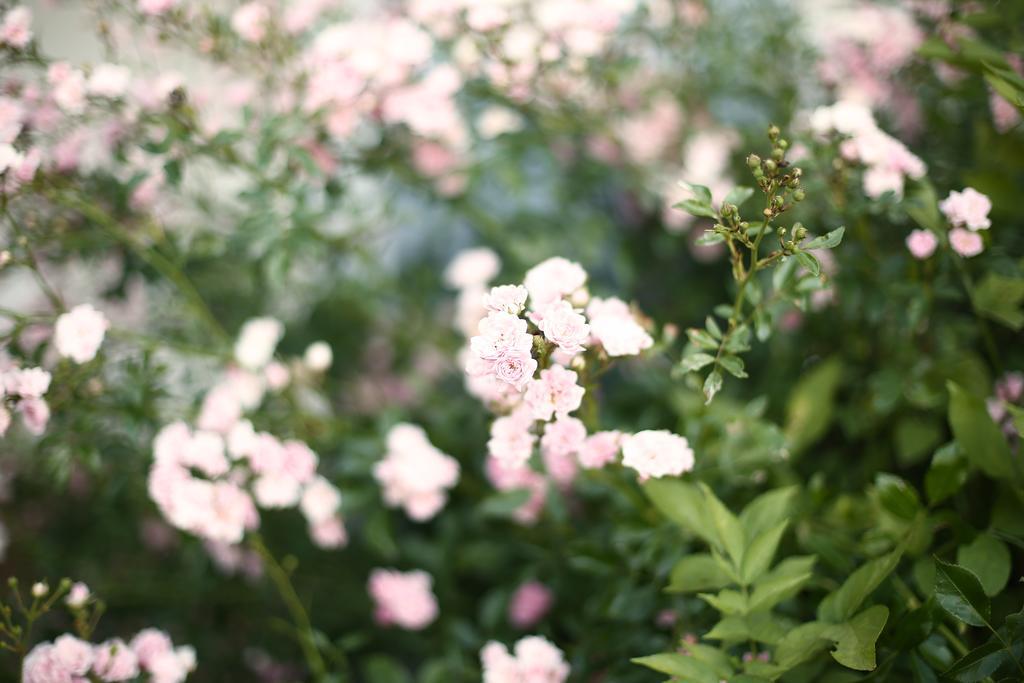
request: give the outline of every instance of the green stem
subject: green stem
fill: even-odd
[[[65,305],[59,293],[52,287],[43,274],[27,233],[20,225],[8,209],[5,201],[3,205],[3,213],[10,223],[13,229],[19,238],[20,245],[24,250],[27,256],[29,268],[32,272],[36,282],[55,310],[61,312],[65,310]]]
[[[288,574],[265,545],[259,534],[253,534],[250,538],[250,545],[260,555],[277,590],[291,616],[297,631],[297,639],[315,681],[323,681],[327,674],[325,662],[315,643],[314,629],[304,606],[292,583]]]

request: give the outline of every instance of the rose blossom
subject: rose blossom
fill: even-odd
[[[259,2],[248,2],[235,10],[231,18],[231,27],[240,37],[249,42],[258,43],[266,37],[267,25],[270,19],[270,11],[268,7]]]
[[[259,370],[270,361],[277,345],[284,333],[284,327],[278,320],[268,317],[249,319],[243,326],[234,348],[235,358],[242,367],[251,370]]]
[[[562,350],[570,354],[575,354],[584,350],[590,334],[590,327],[587,323],[585,317],[575,311],[570,303],[566,301],[556,301],[542,309],[542,318],[538,325],[547,340],[555,344]]]
[[[431,589],[432,579],[425,571],[417,570],[402,573],[396,570],[376,569],[369,575],[368,590],[376,605],[376,620],[383,625],[395,625],[408,630],[421,630],[434,621],[438,614],[438,605]]]
[[[65,602],[70,608],[78,609],[85,606],[91,596],[91,592],[86,584],[82,582],[75,582],[71,587],[67,596]]]
[[[521,585],[514,593],[509,603],[508,617],[511,624],[518,629],[527,629],[532,627],[546,615],[552,604],[554,596],[550,589],[540,582],[531,581]]]
[[[94,655],[92,645],[72,635],[66,634],[57,638],[54,642],[54,653],[71,675],[76,676],[84,676],[92,666]]]
[[[444,275],[445,282],[454,289],[464,289],[474,287],[483,287],[497,275],[501,267],[500,259],[494,251],[485,247],[466,249],[458,253],[445,270]]]
[[[531,380],[528,385],[524,397],[524,402],[529,408],[534,419],[548,421],[554,415],[565,416],[579,408],[586,390],[577,383],[577,373],[557,364],[540,372],[540,378]]]
[[[602,431],[589,436],[580,447],[577,453],[577,457],[582,467],[589,469],[601,468],[614,461],[619,451],[622,440],[622,434],[617,431]]]
[[[397,425],[390,430],[387,437],[387,452],[382,460],[374,466],[373,475],[382,486],[385,503],[390,506],[402,506],[410,517],[417,521],[425,521],[437,514],[447,501],[447,491],[458,482],[459,466],[455,459],[443,453],[430,443],[424,430],[418,426],[404,423]]]
[[[136,678],[139,674],[138,660],[135,654],[123,640],[116,638],[108,641],[96,647],[94,651],[95,657],[93,671],[105,681],[112,682],[128,681]]]
[[[669,475],[676,476],[692,469],[694,465],[694,454],[685,438],[664,430],[648,430],[624,437],[622,464],[638,471],[642,481],[650,477],[658,478]]]
[[[587,279],[587,274],[580,265],[560,257],[554,257],[544,261],[530,269],[526,274],[524,284],[530,295],[531,301],[534,308],[540,308],[574,292],[583,287]]]
[[[104,315],[89,304],[82,304],[74,308],[69,312],[61,315],[56,321],[54,335],[54,345],[61,356],[70,358],[77,363],[84,363],[93,360],[103,340],[110,323]]]
[[[17,6],[6,12],[0,25],[0,42],[19,49],[26,47],[32,37],[31,25],[32,15],[30,10],[24,6]]]
[[[977,255],[983,252],[984,246],[981,236],[975,232],[964,228],[957,227],[950,231],[949,236],[950,244],[956,253],[964,257],[969,258]]]
[[[973,231],[987,229],[992,225],[988,215],[992,207],[991,200],[985,195],[972,188],[968,187],[959,192],[955,191],[950,192],[949,196],[938,205],[950,222],[956,227],[965,227]]]
[[[522,390],[533,375],[537,367],[537,361],[533,359],[529,352],[513,349],[505,352],[493,362],[493,370],[496,378],[513,386],[518,390]]]
[[[906,240],[907,248],[916,259],[923,260],[929,258],[934,252],[938,244],[938,239],[930,230],[913,230]]]
[[[570,669],[561,651],[542,636],[528,636],[518,641],[514,647],[514,656],[504,646],[495,642],[489,642],[480,653],[483,670],[483,683],[563,683],[568,677]]]
[[[24,659],[22,666],[22,683],[72,683],[71,673],[67,668],[64,662],[59,656],[54,645],[47,643],[40,643],[33,648]]]
[[[491,311],[502,312],[513,315],[518,315],[524,310],[528,296],[526,288],[520,285],[503,285],[492,288],[488,294],[484,295],[483,302],[487,310]]]

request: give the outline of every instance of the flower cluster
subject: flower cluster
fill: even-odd
[[[518,641],[511,652],[502,643],[490,642],[481,650],[481,661],[483,669],[483,683],[563,683],[568,677],[570,669],[561,650],[541,636],[528,636]]]
[[[69,634],[61,635],[52,642],[44,642],[37,645],[27,655],[23,664],[22,683],[76,683],[80,681],[95,680],[111,683],[141,679],[149,683],[181,683],[196,666],[195,650],[188,646],[175,647],[167,633],[153,628],[141,630],[129,643],[117,638],[94,645]]]
[[[233,544],[241,541],[246,531],[259,527],[258,507],[273,509],[298,507],[306,517],[313,540],[323,548],[342,547],[348,538],[340,515],[341,494],[333,484],[317,474],[318,456],[305,444],[296,440],[281,440],[269,433],[256,431],[252,423],[243,417],[243,411],[259,406],[268,387],[273,388],[287,382],[288,370],[271,359],[283,329],[278,321],[265,318],[247,322],[235,346],[236,358],[242,368],[233,368],[206,395],[194,430],[181,420],[164,426],[153,441],[154,461],[149,474],[149,493],[170,524],[211,541]]]
[[[0,358],[0,436],[4,436],[12,421],[11,408],[20,416],[22,423],[29,432],[35,435],[43,434],[50,417],[50,408],[44,397],[48,390],[51,382],[51,373],[39,367],[17,367],[8,359]]]
[[[538,445],[546,474],[558,487],[569,488],[580,468],[599,468],[615,461],[622,446],[631,439],[617,431],[601,431],[588,435],[587,425],[573,414],[581,408],[587,391],[580,374],[618,358],[638,355],[655,343],[643,320],[621,299],[591,297],[586,287],[588,275],[579,264],[556,256],[528,270],[522,284],[492,287],[485,295],[483,287],[499,269],[499,264],[476,251],[460,255],[448,269],[448,282],[463,289],[459,307],[460,327],[471,335],[466,364],[469,389],[500,415],[491,424],[486,472],[493,485],[501,491],[524,489],[531,495],[514,515],[522,523],[534,522],[543,507],[548,486],[544,475],[526,466]],[[633,457],[623,463],[639,471],[641,478],[677,475],[693,467],[693,455],[684,438],[665,432],[642,432],[633,444]],[[477,303],[464,301],[467,291],[477,297]],[[469,322],[474,311],[479,316],[475,325]]]
[[[817,108],[810,116],[810,124],[814,133],[820,136],[835,134],[841,136],[839,151],[845,160],[864,165],[863,190],[867,196],[876,199],[889,192],[902,197],[906,179],[921,179],[927,170],[924,162],[907,149],[905,145],[879,128],[870,109],[863,105],[852,101],[842,100],[830,106]]]
[[[992,207],[991,200],[985,195],[972,188],[968,187],[961,191],[952,191],[947,198],[939,203],[939,208],[946,217],[951,229],[948,234],[949,245],[955,253],[966,258],[977,256],[984,251],[984,241],[979,231],[990,229],[991,223],[988,215]],[[916,259],[923,260],[932,256],[939,244],[939,237],[932,231],[919,229],[911,232],[906,239],[906,247]]]
[[[1004,433],[1014,444],[1018,443],[1023,435],[1018,429],[1015,421],[1019,422],[1024,414],[1024,372],[1011,372],[1006,374],[995,384],[993,396],[987,399],[986,404],[990,416],[1000,427]]]
[[[383,626],[394,625],[407,630],[420,630],[427,627],[437,618],[439,611],[436,599],[432,591],[432,579],[430,575],[420,570],[405,572],[387,569],[376,569],[371,573],[368,583],[368,591],[376,606],[375,617],[377,622]]]
[[[392,427],[387,436],[387,452],[382,460],[375,464],[373,472],[374,476],[383,489],[383,496],[387,505],[394,507],[401,506],[413,520],[422,521],[430,519],[443,508],[447,500],[447,491],[457,483],[459,475],[458,461],[443,453],[431,444],[425,431],[419,426],[403,423]]]
[[[106,316],[89,304],[82,304],[63,314],[57,318],[54,329],[54,345],[60,356],[69,358],[76,363],[85,363],[95,358],[109,326]]]

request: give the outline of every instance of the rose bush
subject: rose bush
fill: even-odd
[[[61,14],[49,5],[3,6],[0,18],[0,558],[10,585],[0,608],[0,675],[27,683],[235,681],[350,683],[730,681],[1012,681],[1024,678],[1024,345],[1024,207],[1024,69],[1020,57],[1024,8],[1011,3],[580,0],[405,2],[114,0],[62,6],[90,39],[84,56],[61,38]]]

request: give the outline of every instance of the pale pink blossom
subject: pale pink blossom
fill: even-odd
[[[336,516],[342,504],[342,496],[338,489],[326,479],[317,475],[310,483],[305,486],[300,502],[300,509],[308,521],[314,526],[327,521]]]
[[[374,465],[374,478],[382,485],[384,501],[387,505],[393,507],[401,506],[411,518],[417,521],[425,521],[436,515],[447,501],[447,491],[458,482],[459,466],[455,459],[443,453],[431,444],[425,431],[416,425],[402,423],[395,426],[389,431],[387,438],[387,451],[383,459]]]
[[[495,377],[499,380],[511,385],[521,391],[532,377],[537,367],[537,361],[533,359],[529,352],[516,349],[510,349],[503,352],[498,358],[494,360],[491,366]]]
[[[136,185],[131,194],[129,201],[131,207],[137,211],[145,211],[151,208],[159,197],[160,192],[163,188],[166,181],[166,177],[162,167],[149,174]]]
[[[529,408],[534,419],[546,421],[551,420],[553,415],[566,416],[580,407],[585,391],[577,382],[577,373],[558,365],[553,366],[540,372],[539,379],[534,379],[529,382],[524,395],[524,402]]]
[[[91,597],[91,592],[87,585],[82,582],[75,582],[71,587],[68,594],[65,599],[65,603],[70,607],[74,609],[78,609],[84,607]]]
[[[48,67],[47,75],[48,81],[52,88],[52,96],[55,103],[64,111],[70,114],[81,114],[84,110],[86,101],[87,85],[84,74],[79,70],[72,67],[66,62],[55,62]]]
[[[528,290],[520,285],[503,285],[492,288],[483,298],[483,304],[488,311],[501,312],[512,315],[517,316],[524,310],[528,296]]]
[[[985,195],[972,188],[968,187],[961,191],[951,191],[948,197],[938,205],[953,227],[965,227],[973,231],[987,229],[992,225],[988,215],[992,207],[990,199]]]
[[[231,17],[231,27],[244,40],[255,43],[262,41],[266,36],[268,24],[270,20],[270,9],[261,2],[253,1],[242,5],[235,10]]]
[[[102,680],[111,683],[132,680],[140,674],[137,657],[128,644],[118,638],[106,641],[95,647],[94,652],[95,656],[93,670]]]
[[[545,425],[544,433],[540,443],[544,454],[562,455],[567,456],[576,454],[587,436],[585,427],[581,420],[571,417],[560,417],[554,421]]]
[[[0,374],[0,389],[4,390],[7,394],[19,396],[23,398],[40,398],[47,392],[51,382],[51,374],[41,368],[12,368]]]
[[[179,0],[138,0],[138,8],[144,14],[152,16],[162,15],[178,5]]]
[[[285,364],[276,361],[272,361],[264,367],[264,378],[269,389],[273,391],[279,391],[287,387],[291,379],[291,373],[289,369]]]
[[[605,299],[593,298],[588,305],[587,314],[590,319],[590,328],[592,336],[604,349],[607,354],[612,357],[635,355],[653,346],[653,338],[637,321],[626,303],[616,298]]]
[[[951,230],[949,234],[950,245],[957,254],[967,258],[976,256],[983,252],[984,248],[984,244],[981,236],[977,232],[964,228],[958,227]]]
[[[517,629],[527,629],[532,627],[542,619],[550,609],[553,602],[554,595],[548,587],[538,581],[530,581],[519,586],[511,598],[508,613],[509,621]]]
[[[370,575],[368,586],[369,593],[376,605],[376,620],[382,625],[395,625],[408,630],[422,630],[436,619],[439,611],[437,603],[432,591],[432,579],[425,571],[417,570],[402,573],[396,570],[376,569]]]
[[[462,289],[486,286],[498,273],[501,267],[501,262],[497,254],[491,249],[483,247],[461,250],[449,264],[444,273],[445,282],[454,289]]]
[[[542,317],[538,325],[547,340],[555,344],[562,350],[570,354],[575,354],[584,350],[588,342],[590,334],[590,326],[583,315],[577,312],[568,301],[556,300],[543,308],[541,312]]]
[[[26,429],[32,434],[37,436],[42,434],[45,430],[51,415],[49,406],[47,402],[40,398],[30,398],[19,401],[17,408]]]
[[[71,675],[76,676],[85,676],[92,666],[94,658],[93,648],[90,644],[70,634],[63,634],[54,641],[54,653]]]
[[[269,317],[262,317],[249,320],[243,325],[234,348],[235,358],[242,367],[251,370],[257,370],[263,368],[271,359],[279,341],[283,335],[284,328],[280,321]]]
[[[570,668],[562,652],[545,638],[538,636],[529,636],[517,641],[512,654],[500,643],[490,642],[481,650],[481,659],[483,670],[483,683],[563,683],[569,676]]]
[[[572,294],[585,285],[587,278],[587,274],[580,265],[561,257],[553,257],[531,268],[526,274],[524,281],[524,285],[529,292],[532,304],[535,309],[539,309],[561,298]]]
[[[31,24],[32,18],[31,10],[24,6],[16,6],[6,12],[0,24],[0,43],[19,49],[26,47],[32,38]]]
[[[348,540],[347,532],[341,517],[334,516],[310,525],[309,532],[314,543],[319,547],[323,549],[333,549],[340,548],[346,545]]]
[[[324,341],[316,341],[309,345],[304,353],[303,362],[308,369],[316,373],[322,373],[329,369],[333,361],[333,352],[329,344]]]
[[[489,455],[509,468],[522,468],[531,456],[536,437],[530,430],[533,419],[530,410],[524,406],[505,416],[495,419],[490,428],[490,438],[487,445]]]
[[[105,315],[89,304],[82,304],[59,316],[55,324],[54,335],[54,344],[58,353],[62,356],[72,359],[75,363],[85,363],[94,359],[109,326],[109,322]]]
[[[929,258],[934,252],[938,245],[938,239],[932,231],[919,229],[911,232],[906,239],[906,245],[908,249],[915,258],[921,260]]]
[[[130,647],[135,655],[140,666],[144,669],[148,670],[156,659],[162,655],[173,651],[173,644],[168,634],[163,631],[153,628],[146,628],[139,632],[130,642]]]
[[[72,675],[63,661],[59,656],[54,645],[50,643],[40,643],[33,648],[25,658],[22,664],[22,683],[73,683]]]
[[[604,431],[594,433],[585,440],[577,452],[577,457],[581,466],[587,469],[594,469],[601,468],[615,461],[622,443],[622,433],[617,431]]]
[[[636,470],[642,480],[652,477],[677,476],[692,469],[694,465],[694,454],[685,438],[664,430],[646,430],[624,437],[623,442],[623,464]]]
[[[121,97],[127,91],[131,81],[131,70],[127,67],[106,62],[95,67],[89,78],[87,87],[90,94],[113,99]]]
[[[13,143],[22,131],[26,115],[25,108],[21,102],[13,98],[0,96],[0,143],[5,144]]]

